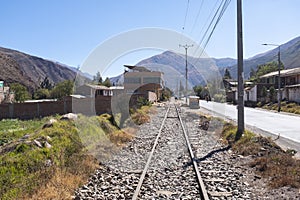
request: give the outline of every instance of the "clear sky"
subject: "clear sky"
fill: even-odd
[[[80,66],[92,50],[108,39],[123,32],[139,28],[154,27],[173,30],[188,36],[196,42],[200,41],[206,29],[209,17],[216,9],[216,5],[223,0],[93,0],[11,0],[7,1],[2,0],[0,4],[0,46],[14,49],[75,67]],[[300,0],[243,0],[244,57],[248,58],[271,49],[272,47],[261,46],[262,43],[269,43],[282,44],[300,35],[300,27],[299,23],[300,15]],[[216,29],[206,49],[206,53],[213,58],[229,57],[236,58],[236,0],[232,0]],[[138,53],[116,61],[115,65],[134,64],[145,57],[158,53],[157,51],[148,51],[144,53]]]

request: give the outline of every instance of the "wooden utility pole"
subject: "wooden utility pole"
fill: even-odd
[[[238,75],[237,73],[238,80],[238,128],[235,140],[239,140],[244,132],[244,79],[243,60],[243,40],[242,21],[242,0],[237,0],[237,41],[238,69]]]

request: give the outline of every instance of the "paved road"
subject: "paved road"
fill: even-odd
[[[272,134],[276,135],[280,135],[280,136],[288,139],[300,144],[300,116],[296,116],[273,112],[245,107],[245,124],[252,126]],[[212,111],[232,120],[237,121],[237,107],[232,105],[225,104],[213,102],[200,101],[200,106],[208,110]]]

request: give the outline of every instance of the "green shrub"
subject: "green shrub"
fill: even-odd
[[[215,94],[213,97],[215,102],[221,102],[222,103],[226,102],[226,96],[223,94]]]

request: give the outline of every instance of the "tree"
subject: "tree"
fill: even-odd
[[[111,83],[109,78],[107,77],[103,83],[101,84],[107,87],[111,87]]]
[[[49,80],[47,76],[46,76],[42,82],[40,84],[40,88],[45,89],[51,90],[53,87],[53,86]]]
[[[261,97],[261,98],[264,104],[266,102],[267,92],[267,88],[264,86],[263,86],[260,93]]]
[[[256,71],[252,68],[251,67],[250,76],[250,81],[252,77],[255,78],[256,76]]]
[[[269,89],[269,93],[270,101],[273,102],[275,101],[276,94],[276,90],[275,90],[274,86],[271,86]]]
[[[230,72],[227,68],[225,70],[224,77],[222,78],[227,79],[232,79]]]
[[[171,89],[167,87],[162,90],[161,100],[164,101],[169,100],[172,95],[173,95],[173,91],[171,91]]]
[[[194,86],[193,89],[196,95],[196,96],[201,97],[201,94],[203,90],[203,87],[200,85],[196,86]]]
[[[99,85],[102,85],[103,80],[101,75],[99,71],[95,74],[97,75],[93,77],[93,82]]]
[[[255,81],[259,81],[259,78],[264,75],[268,73],[278,71],[278,63],[274,61],[273,62],[265,63],[267,64],[258,65],[256,72],[252,71],[251,70],[251,75],[250,80]],[[284,69],[284,67],[283,63],[280,63],[280,68],[283,69]]]
[[[18,102],[23,102],[28,99],[30,99],[30,96],[28,92],[26,87],[18,83],[12,83],[10,86],[11,91],[13,91],[15,96],[15,100]]]
[[[39,88],[41,89],[36,90],[34,93],[34,99],[46,99],[50,97],[50,91],[47,89]]]
[[[73,92],[73,90],[74,82],[70,80],[67,80],[59,83],[52,89],[51,94],[51,98],[53,98],[62,99],[63,97],[71,95]]]

